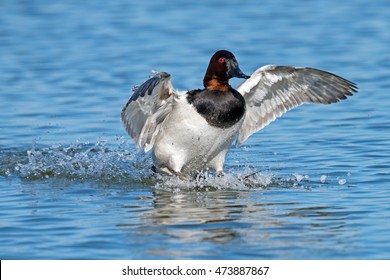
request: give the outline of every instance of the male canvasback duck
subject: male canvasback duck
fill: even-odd
[[[312,68],[268,65],[258,69],[250,76],[245,75],[240,69],[234,54],[225,50],[219,50],[212,56],[203,80],[204,89],[199,89],[183,92],[175,90],[171,83],[170,73],[157,72],[141,85],[135,88],[134,92],[122,110],[121,117],[127,132],[134,140],[138,149],[151,150],[156,169],[160,172],[186,179],[203,170],[212,169],[222,175],[226,155],[236,138],[236,146],[240,146],[250,135],[260,130],[290,109],[305,103],[319,103],[328,104],[337,102],[350,96],[357,91],[357,86],[348,80],[331,73]],[[246,79],[236,90],[231,87],[228,80],[233,77]]]

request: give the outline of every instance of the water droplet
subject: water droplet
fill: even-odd
[[[296,179],[298,183],[302,181],[304,179],[309,177],[306,177],[307,175],[306,176],[296,173],[291,174],[296,177],[294,178]]]
[[[338,180],[339,185],[343,185],[346,184],[347,180],[342,178]]]

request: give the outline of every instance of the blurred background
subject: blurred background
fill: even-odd
[[[0,5],[0,60],[1,68],[0,83],[1,97],[0,108],[2,133],[0,139],[2,145],[28,144],[36,138],[45,143],[74,141],[77,137],[96,140],[96,137],[124,134],[118,117],[122,106],[130,94],[130,89],[145,80],[153,69],[172,73],[174,87],[183,90],[202,87],[202,79],[210,57],[217,49],[228,49],[235,54],[243,70],[249,74],[261,66],[267,64],[310,66],[333,72],[359,83],[359,87],[365,87],[364,81],[370,78],[366,73],[375,70],[375,78],[388,76],[389,62],[388,48],[390,24],[388,19],[389,5],[386,1],[261,1],[207,1],[193,2],[176,0],[170,1],[114,1],[55,1],[35,0],[31,1],[1,0]]]

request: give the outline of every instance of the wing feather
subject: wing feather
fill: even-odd
[[[139,86],[133,89],[133,93],[123,108],[121,114],[121,118],[127,132],[134,140],[138,149],[144,148],[146,151],[150,150],[153,146],[155,138],[158,133],[162,123],[167,115],[171,112],[172,108],[174,90],[171,83],[170,74],[163,72],[155,72],[149,79]]]
[[[312,68],[281,66],[267,65],[256,70],[249,79],[239,86],[237,90],[244,96],[247,106],[243,124],[239,131],[236,145],[238,146],[246,140],[251,135],[255,132],[262,129],[271,122],[289,110],[302,104],[309,103],[317,103],[328,104],[337,102],[353,95],[357,90],[357,86],[353,83],[341,77],[331,73]]]

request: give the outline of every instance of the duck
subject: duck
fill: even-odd
[[[154,72],[152,76],[140,85],[135,87],[132,94],[121,111],[121,119],[127,132],[134,141],[138,150],[151,151],[154,164],[153,170],[163,174],[175,176],[187,180],[206,170],[213,170],[219,175],[223,175],[225,158],[234,141],[237,147],[243,143],[254,133],[262,129],[288,111],[302,104],[311,103],[331,104],[343,100],[357,92],[357,84],[335,74],[314,68],[306,67],[266,65],[259,68],[249,76],[243,73],[233,53],[226,50],[219,50],[211,56],[203,81],[203,88],[180,92],[173,87],[170,74],[166,72]],[[245,81],[235,89],[229,83],[230,78],[241,78]]]

